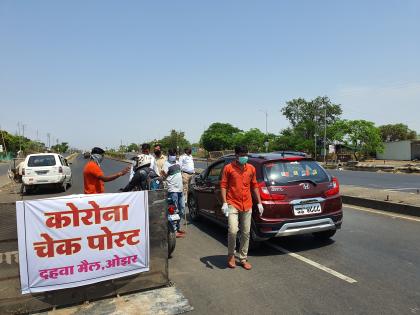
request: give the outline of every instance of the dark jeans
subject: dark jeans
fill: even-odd
[[[177,223],[173,223],[173,226],[175,230],[176,231],[180,230],[181,226],[181,221],[184,215],[184,200],[183,193],[181,192],[168,192],[168,198],[170,198],[176,207],[176,213],[178,213],[180,217],[180,219]]]

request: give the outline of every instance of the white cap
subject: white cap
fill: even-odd
[[[138,158],[137,167],[141,167],[148,164],[151,164],[152,158],[152,156],[147,154],[141,154],[137,156],[139,157]]]

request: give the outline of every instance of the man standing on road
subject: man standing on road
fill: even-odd
[[[162,153],[160,144],[155,144],[154,147],[154,156],[156,163],[158,171],[157,175],[158,174],[160,176],[164,165],[167,160],[167,157]]]
[[[168,190],[168,198],[170,198],[176,206],[181,219],[180,219],[175,227],[177,232],[176,233],[176,238],[185,237],[185,231],[181,230],[181,221],[184,214],[184,206],[185,206],[183,198],[183,185],[180,165],[179,164],[176,159],[177,157],[176,155],[177,153],[176,149],[168,149],[168,159],[165,163],[163,167],[162,174],[166,179],[167,186]]]
[[[103,160],[105,151],[102,148],[94,147],[91,152],[91,158],[89,162],[85,166],[83,171],[84,183],[84,194],[97,194],[105,192],[104,186],[104,182],[112,181],[126,174],[130,171],[130,166],[115,174],[108,176],[104,176],[103,172],[100,167],[100,165]]]
[[[241,241],[239,249],[239,258],[240,264],[244,269],[249,270],[253,267],[247,260],[247,256],[249,244],[253,201],[252,200],[251,191],[252,190],[258,202],[258,210],[262,216],[263,210],[257,184],[255,167],[248,163],[248,151],[246,146],[236,146],[235,151],[236,159],[224,167],[221,182],[221,191],[223,204],[222,209],[223,213],[228,217],[228,261],[227,263],[229,268],[235,268],[236,264],[235,257],[236,237],[239,229],[237,224],[240,223],[241,237]]]
[[[187,204],[188,194],[188,186],[189,182],[195,171],[193,158],[191,154],[192,152],[191,148],[185,148],[184,150],[184,154],[180,156],[179,161],[181,168],[183,183],[183,194],[185,202],[185,204]]]
[[[142,153],[137,157],[140,158],[141,158],[142,155],[146,155],[150,157],[150,167],[156,174],[160,175],[156,162],[155,158],[154,156],[150,154],[150,144],[146,143],[143,143],[141,147],[141,149]]]

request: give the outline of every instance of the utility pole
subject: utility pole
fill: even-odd
[[[325,106],[324,113],[324,163],[326,163],[326,134],[327,128],[326,123],[327,109]]]
[[[268,134],[268,111],[266,110],[259,110],[265,114],[265,132],[267,136]]]
[[[267,153],[268,151],[269,144],[268,137],[268,111],[266,110],[259,110],[265,114],[265,130],[266,138],[264,143],[266,150]]]
[[[21,152],[21,128],[19,120],[18,123],[18,128],[19,144],[19,155]]]
[[[47,133],[48,147],[49,150],[50,148],[50,140],[51,134],[49,133]]]
[[[314,158],[316,162],[317,156],[317,138],[318,134],[316,132],[314,135],[315,143],[314,141],[315,147],[315,149]]]

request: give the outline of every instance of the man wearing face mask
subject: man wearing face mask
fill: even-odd
[[[168,159],[165,163],[162,171],[162,175],[165,179],[167,184],[168,192],[168,198],[170,198],[176,206],[178,210],[178,213],[182,219],[184,212],[184,208],[185,206],[183,198],[183,184],[181,172],[181,168],[177,160],[177,149],[168,149]],[[185,231],[181,230],[180,219],[174,227],[176,231],[176,237],[180,238],[185,236]]]
[[[97,194],[105,192],[104,186],[104,182],[112,181],[126,174],[130,171],[130,167],[127,167],[121,171],[115,174],[106,177],[100,167],[103,160],[105,151],[102,148],[94,147],[91,152],[91,158],[89,162],[85,166],[83,171],[84,183],[84,194]]]
[[[167,160],[167,157],[162,153],[160,144],[155,144],[154,147],[154,159],[155,157],[156,164],[158,171],[158,175],[160,176],[164,165]]]
[[[223,204],[222,209],[223,213],[228,217],[228,260],[227,264],[229,268],[235,268],[236,264],[235,257],[236,237],[239,229],[238,225],[240,222],[241,238],[241,243],[239,247],[239,258],[240,264],[244,269],[249,270],[253,267],[247,260],[247,256],[249,244],[252,212],[253,200],[252,202],[251,190],[254,194],[258,203],[258,210],[262,216],[263,210],[257,184],[255,167],[248,163],[248,151],[246,146],[236,146],[235,151],[236,159],[224,167],[221,182],[220,184]]]

